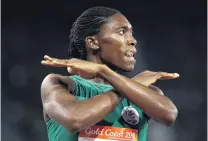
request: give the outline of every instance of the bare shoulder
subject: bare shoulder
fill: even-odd
[[[70,77],[61,75],[59,74],[48,74],[44,79],[41,86],[47,86],[52,84],[63,83],[69,85],[74,85],[74,82]]]
[[[51,91],[51,89],[55,89],[53,88],[57,89],[57,85],[61,85],[63,86],[71,92],[73,92],[75,88],[75,86],[74,79],[73,81],[70,77],[61,75],[59,74],[48,74],[43,80],[41,86],[41,95],[43,95],[47,94],[47,91]]]
[[[73,80],[70,77],[57,74],[48,74],[43,80],[41,86],[41,96],[43,107],[43,115],[46,122],[50,118],[47,113],[52,111],[51,108],[46,108],[49,107],[45,105],[51,105],[48,103],[53,103],[58,99],[62,97],[67,97],[68,94],[68,97],[71,97],[71,99],[74,99],[74,96],[70,94],[75,90],[75,84]],[[66,96],[63,95],[62,91],[65,91],[66,95]],[[56,96],[59,95],[58,97]]]

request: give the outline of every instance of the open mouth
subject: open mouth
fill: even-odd
[[[126,57],[133,58],[135,57],[135,53],[131,52],[132,51],[127,51],[125,54]]]

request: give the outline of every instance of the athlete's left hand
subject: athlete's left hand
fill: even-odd
[[[135,81],[143,85],[148,87],[156,82],[156,81],[161,80],[166,80],[175,79],[179,77],[179,74],[177,73],[160,72],[155,72],[146,70],[147,71],[142,72],[136,76],[132,78]]]

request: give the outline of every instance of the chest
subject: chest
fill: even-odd
[[[142,128],[147,121],[144,114],[142,110],[137,107],[132,103],[130,102],[126,99],[124,99],[114,110],[114,111],[109,114],[105,119],[97,124],[97,125],[101,125],[110,126],[126,128],[137,129],[137,130]]]

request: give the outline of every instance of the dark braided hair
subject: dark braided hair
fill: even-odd
[[[93,7],[88,9],[80,15],[74,23],[73,22],[72,28],[70,32],[69,41],[69,57],[72,58],[76,58],[86,60],[87,54],[86,56],[85,39],[87,36],[91,36],[96,34],[99,33],[100,29],[100,27],[104,24],[109,22],[109,19],[107,19],[117,13],[121,13],[120,12],[114,9],[109,8],[105,7]]]

